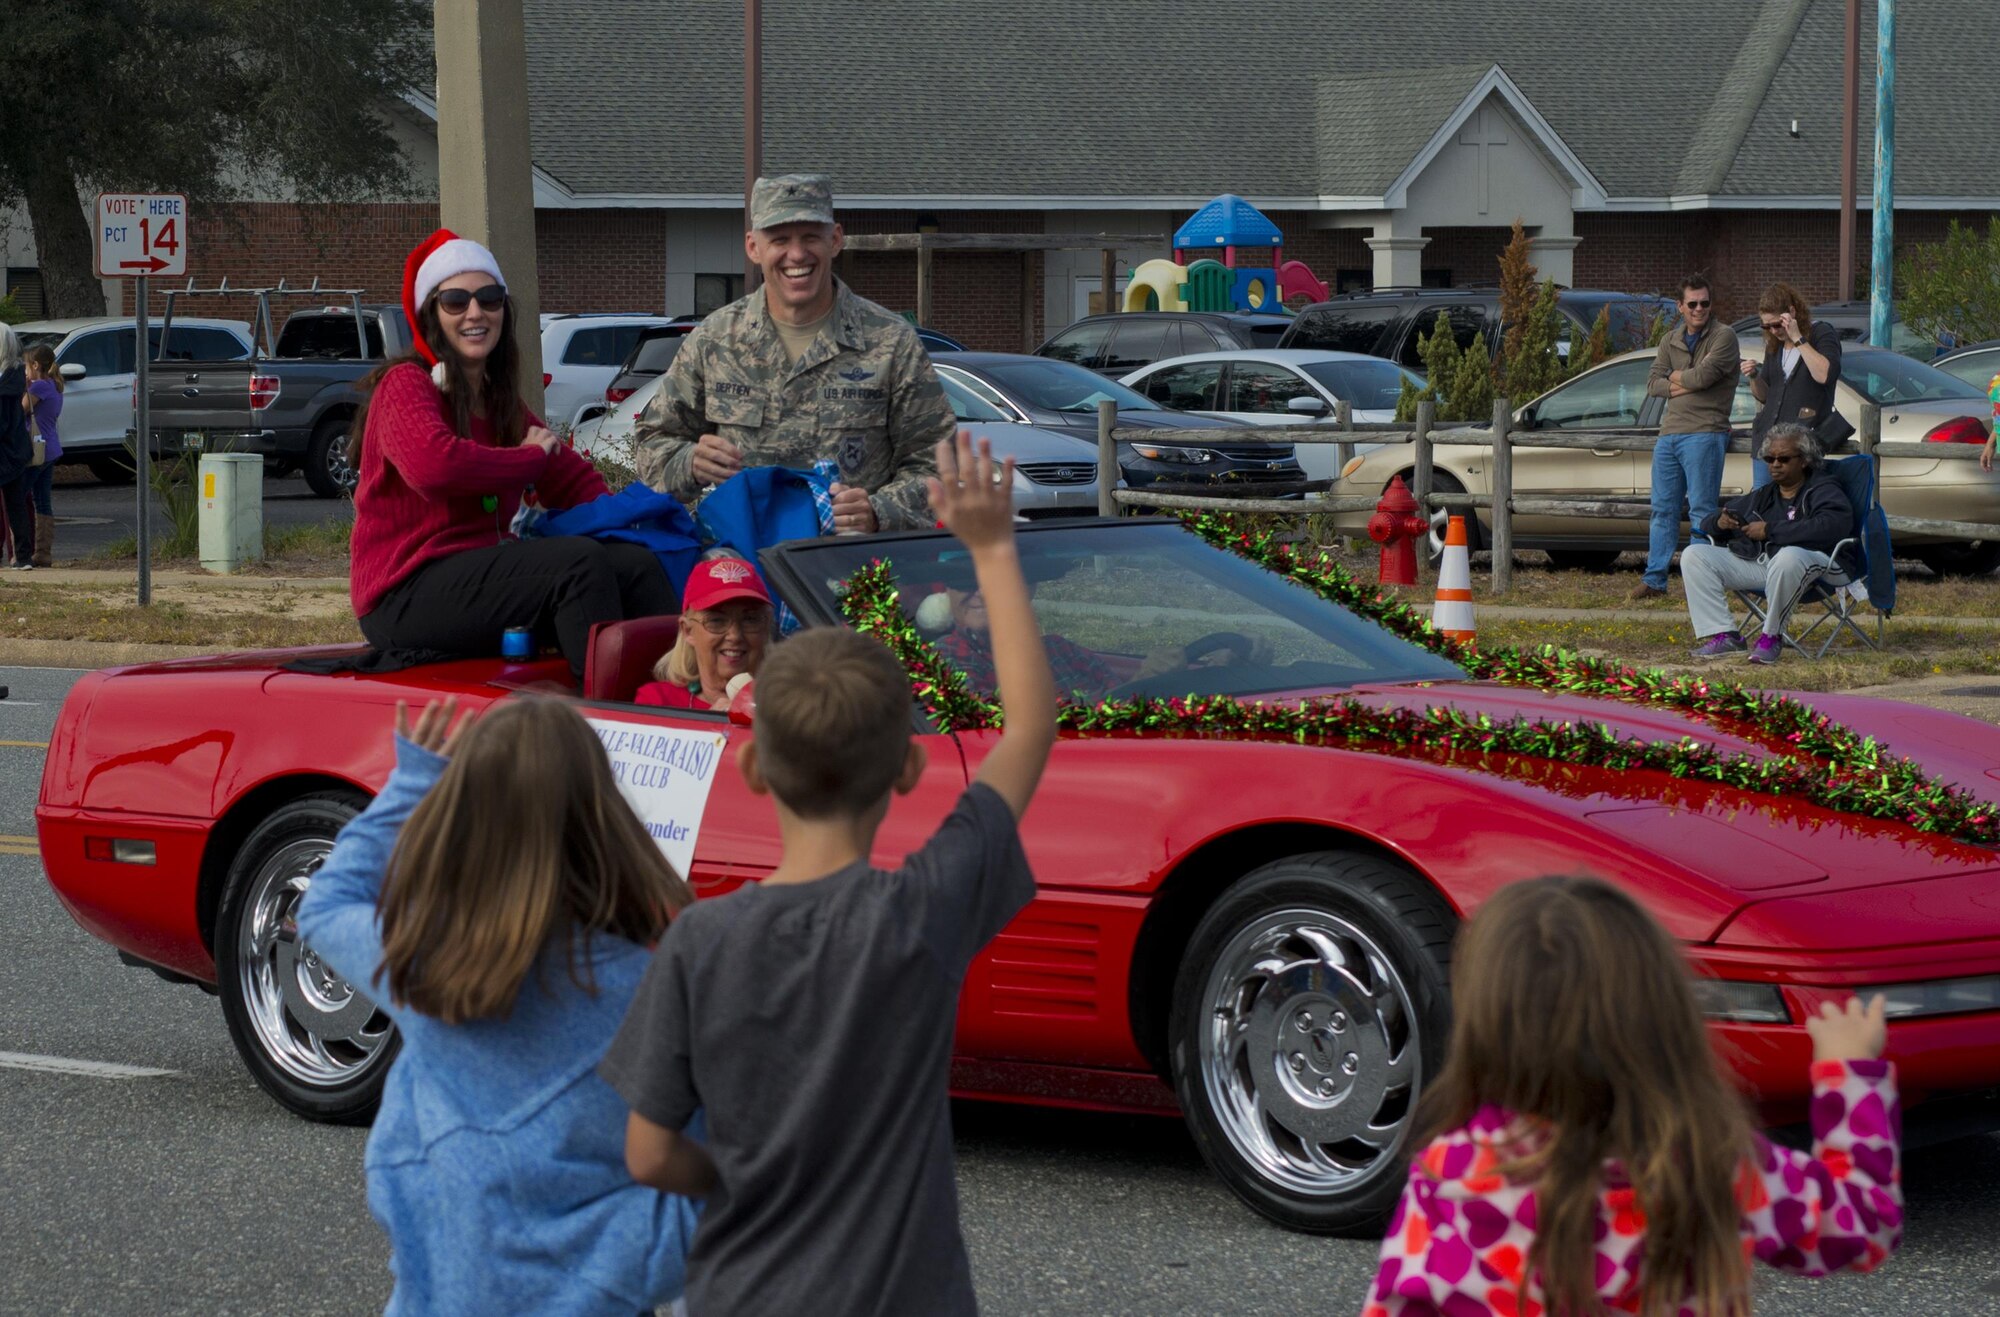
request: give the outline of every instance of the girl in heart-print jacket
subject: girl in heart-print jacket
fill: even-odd
[[[1828,1005],[1806,1023],[1814,1043],[1811,1155],[1782,1148],[1751,1132],[1745,1109],[1713,1061],[1677,945],[1628,896],[1594,879],[1542,879],[1501,890],[1468,925],[1453,962],[1456,1029],[1446,1066],[1426,1096],[1419,1123],[1439,1132],[1414,1159],[1362,1317],[1521,1317],[1602,1311],[1696,1317],[1736,1317],[1750,1312],[1749,1260],[1806,1276],[1874,1269],[1896,1249],[1903,1229],[1899,1165],[1900,1112],[1893,1065],[1879,1058],[1885,1042],[1881,1003]]]

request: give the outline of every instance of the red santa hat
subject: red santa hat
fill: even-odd
[[[439,228],[414,249],[406,259],[403,283],[403,308],[409,324],[414,348],[425,361],[435,365],[439,359],[432,347],[424,340],[419,319],[419,309],[443,281],[460,274],[475,272],[488,274],[505,290],[506,284],[493,253],[481,243],[460,237],[449,229]]]

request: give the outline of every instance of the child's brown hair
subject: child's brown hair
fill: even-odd
[[[1600,879],[1556,877],[1513,883],[1490,899],[1463,930],[1453,961],[1454,1027],[1445,1066],[1421,1101],[1418,1144],[1465,1124],[1482,1105],[1495,1104],[1528,1119],[1548,1134],[1505,1169],[1535,1182],[1538,1216],[1526,1276],[1539,1274],[1548,1313],[1598,1312],[1594,1235],[1601,1171],[1608,1158],[1621,1161],[1646,1219],[1642,1265],[1642,1314],[1671,1313],[1691,1292],[1693,1311],[1703,1317],[1748,1317],[1749,1302],[1737,1183],[1753,1144],[1745,1105],[1717,1067],[1680,946],[1630,896]]]
[[[391,999],[450,1024],[506,1016],[548,942],[565,937],[571,979],[594,992],[587,941],[599,932],[646,946],[658,940],[671,915],[691,902],[691,894],[619,792],[601,744],[576,710],[557,700],[527,698],[496,706],[463,732],[438,782],[416,807],[397,841],[379,898],[384,954],[376,979],[386,978]]]
[[[36,366],[40,372],[42,378],[49,380],[59,394],[66,392],[66,383],[57,367],[54,351],[45,344],[37,344],[27,348],[23,354],[23,360]]]
[[[778,800],[802,819],[860,817],[886,797],[904,767],[912,732],[912,697],[908,676],[880,641],[844,628],[822,627],[801,632],[771,650],[755,681],[755,736],[758,769]]]

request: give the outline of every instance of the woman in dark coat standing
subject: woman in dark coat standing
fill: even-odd
[[[12,566],[23,569],[32,565],[34,519],[30,506],[29,479],[33,452],[27,413],[22,403],[28,385],[19,339],[11,327],[0,323],[0,493],[4,493],[6,519],[14,540]]]
[[[1753,424],[1752,453],[1760,451],[1763,438],[1774,424],[1793,421],[1812,430],[1824,449],[1832,452],[1852,431],[1852,426],[1837,414],[1835,405],[1841,369],[1841,349],[1838,331],[1829,323],[1812,321],[1808,304],[1795,288],[1783,282],[1772,284],[1760,298],[1758,309],[1765,348],[1761,364],[1745,353],[1740,369],[1750,378],[1752,394],[1762,404]],[[1763,460],[1753,458],[1754,486],[1769,482],[1771,474]]]

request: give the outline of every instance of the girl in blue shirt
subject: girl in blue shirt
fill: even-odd
[[[402,1039],[366,1149],[367,1201],[390,1238],[396,1283],[388,1313],[616,1314],[620,1317],[678,1300],[697,1209],[687,1200],[634,1183],[624,1164],[625,1104],[595,1072],[630,1003],[657,939],[691,894],[621,797],[598,739],[572,707],[554,700],[516,699],[455,726],[456,701],[429,705],[411,728],[407,706],[398,704],[395,771],[370,807],[347,825],[297,910],[298,933],[331,967],[372,995],[394,1019]]]

